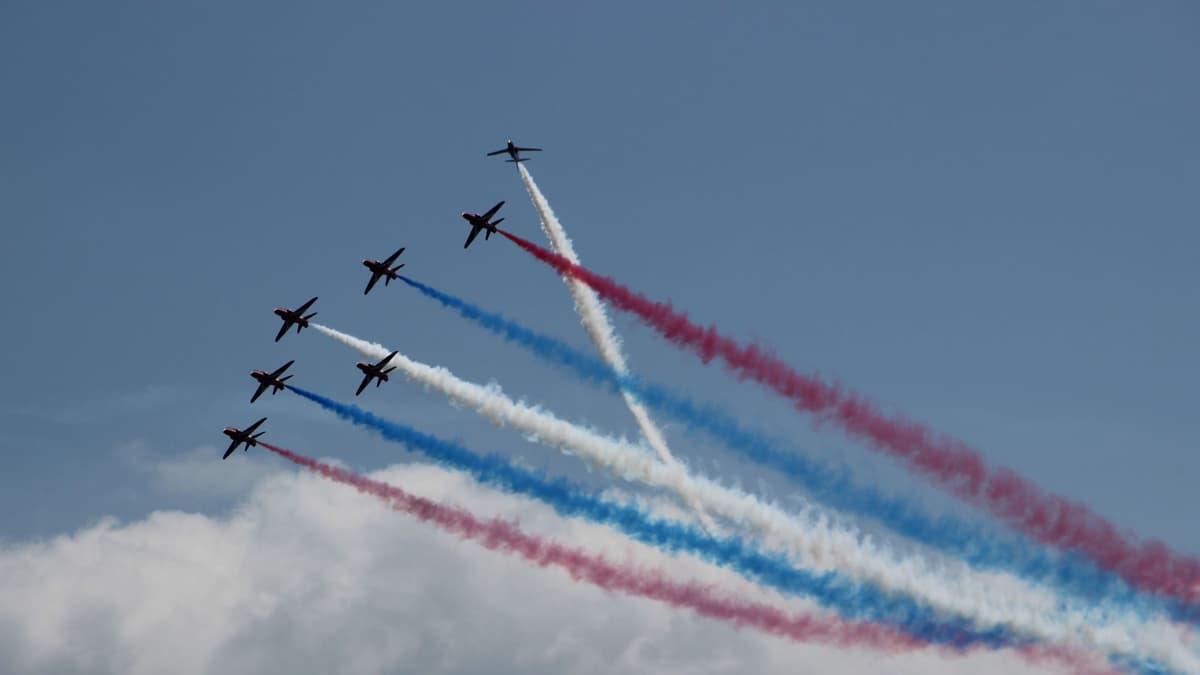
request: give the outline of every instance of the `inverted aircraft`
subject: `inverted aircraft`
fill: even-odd
[[[529,158],[523,158],[519,156],[519,152],[541,151],[541,148],[525,147],[517,147],[510,138],[508,140],[505,148],[495,151],[486,153],[488,157],[507,153],[511,157],[505,162],[515,163],[519,163],[524,161],[528,161]]]
[[[372,259],[364,259],[361,263],[371,271],[371,277],[364,291],[364,295],[369,293],[380,278],[385,278],[385,286],[398,277],[398,270],[405,266],[403,263],[394,267],[390,267],[400,255],[406,250],[403,246],[382,262]]]
[[[388,381],[388,374],[396,369],[396,367],[386,367],[392,358],[396,356],[397,351],[394,351],[377,363],[357,362],[356,367],[364,373],[364,377],[356,392],[356,396],[360,395],[368,385],[372,379],[376,379],[376,387],[380,386],[384,381]]]
[[[505,219],[501,218],[491,222],[491,219],[506,202],[502,200],[482,215],[471,212],[464,212],[461,214],[463,219],[467,220],[471,225],[472,229],[464,245],[464,249],[470,246],[481,231],[486,231],[485,240],[489,239],[491,234],[497,231],[497,225]]]
[[[236,449],[241,444],[245,444],[245,450],[258,444],[257,439],[266,432],[254,433],[257,428],[265,422],[267,418],[265,416],[243,430],[235,427],[226,427],[222,432],[232,440],[231,444],[222,457],[223,460],[228,458]]]
[[[269,373],[261,370],[254,370],[250,373],[253,378],[259,382],[258,387],[249,402],[253,403],[269,388],[273,388],[272,395],[286,388],[285,382],[293,376],[280,377],[290,366],[294,364],[294,360],[290,360],[282,366]]]
[[[274,314],[283,320],[283,325],[275,337],[277,343],[287,332],[292,325],[296,326],[298,334],[302,328],[309,326],[309,320],[318,314],[315,312],[304,316],[304,312],[312,306],[318,298],[315,296],[295,310],[279,307],[274,310]]]

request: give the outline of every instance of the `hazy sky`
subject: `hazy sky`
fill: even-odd
[[[409,458],[286,393],[250,406],[250,371],[296,359],[296,383],[335,397],[352,398],[358,356],[311,331],[271,342],[279,323],[269,310],[319,295],[320,321],[382,343],[618,434],[637,431],[622,402],[576,382],[395,285],[362,295],[367,276],[358,261],[407,246],[405,273],[590,349],[563,285],[550,272],[502,239],[460,248],[468,230],[457,214],[507,199],[505,226],[540,241],[535,214],[511,165],[482,156],[508,139],[545,148],[529,166],[588,265],[746,338],[758,338],[798,367],[835,377],[886,405],[970,442],[987,456],[1145,536],[1200,554],[1195,483],[1200,461],[1192,430],[1197,411],[1200,184],[1200,12],[1193,3],[1019,2],[988,7],[953,2],[695,3],[6,3],[0,9],[0,267],[7,331],[0,357],[0,537],[10,556],[31,555],[31,541],[88,528],[109,515],[153,533],[150,512],[173,508],[219,523],[251,502],[258,479],[285,468],[254,450],[220,464],[221,427],[269,415],[268,439],[367,471]],[[627,317],[615,317],[634,371],[731,408],[747,421],[934,506],[970,513],[839,434],[813,428],[781,401],[678,352]],[[427,430],[603,485],[604,478],[400,380],[361,396],[362,405]],[[793,488],[664,422],[675,452],[693,465],[786,500]],[[670,668],[665,657],[629,665],[630,670]]]

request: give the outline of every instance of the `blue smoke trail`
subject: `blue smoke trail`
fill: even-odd
[[[497,313],[490,312],[403,275],[399,280],[477,324],[592,383],[616,393],[626,389],[652,408],[676,418],[692,429],[704,431],[734,451],[762,465],[773,468],[807,489],[818,499],[837,509],[874,518],[895,532],[961,559],[976,567],[1001,570],[1075,594],[1089,600],[1109,600],[1143,613],[1164,608],[1173,619],[1200,625],[1200,607],[1157,596],[1149,597],[1134,590],[1115,574],[1102,569],[1076,552],[1053,556],[1046,549],[1019,535],[1000,536],[971,523],[948,516],[934,517],[922,512],[916,505],[854,482],[847,470],[830,467],[806,458],[800,451],[779,446],[774,440],[744,427],[729,414],[713,406],[699,404],[660,385],[649,383],[632,374],[617,374],[602,361],[577,351],[563,342],[527,328]]]
[[[418,450],[444,466],[469,473],[478,482],[542,501],[564,516],[578,517],[611,526],[635,539],[671,553],[688,552],[735,571],[749,579],[792,594],[808,596],[847,617],[891,624],[924,641],[961,649],[976,644],[992,648],[1014,647],[1035,644],[1035,640],[999,626],[979,631],[966,617],[952,617],[935,611],[906,596],[886,592],[872,584],[850,582],[836,573],[813,574],[793,567],[784,556],[764,554],[736,537],[714,538],[693,525],[655,518],[636,506],[611,502],[567,480],[547,477],[541,472],[519,467],[498,454],[479,455],[461,446],[375,415],[353,405],[339,402],[291,385],[290,390],[353,423],[376,432],[384,438]]]

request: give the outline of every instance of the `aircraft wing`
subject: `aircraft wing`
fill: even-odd
[[[265,391],[269,386],[269,382],[264,381],[259,384],[255,392],[250,400],[251,403],[255,402]]]
[[[406,250],[405,247],[401,247],[394,253],[385,260],[382,264],[386,267],[390,267],[395,260]]]
[[[294,364],[294,360],[289,361],[271,373],[270,378],[276,378],[288,369],[292,365]]]
[[[504,205],[505,201],[503,199],[481,216],[484,221],[490,221],[491,217],[495,215],[498,210]]]
[[[240,441],[235,439],[231,444],[227,450],[222,457],[223,460],[227,459],[235,450]]]
[[[493,156],[505,153],[507,152],[507,148],[504,148],[499,150],[491,152],[486,153],[486,156]]]
[[[261,425],[268,419],[264,416],[243,431],[247,436],[251,434]]]
[[[315,296],[296,309],[296,314],[301,315],[309,308],[314,304],[318,297]]]
[[[364,291],[364,295],[369,293],[381,276],[381,273],[377,272],[372,272],[372,275]]]
[[[286,333],[290,328],[293,322],[285,319],[282,326],[276,336],[274,341],[278,342]]]
[[[356,391],[356,396],[360,395],[367,386],[372,378],[372,374],[367,374],[362,381]]]
[[[473,226],[471,231],[468,236],[464,245],[464,249],[470,246],[470,245],[475,239],[481,230],[480,226]]]
[[[387,365],[393,357],[395,357],[398,351],[394,351],[380,361],[376,366],[381,369]]]

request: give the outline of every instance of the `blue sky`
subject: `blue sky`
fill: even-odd
[[[989,458],[1096,509],[1123,526],[1198,554],[1195,439],[1200,233],[1200,92],[1193,83],[1200,50],[1200,10],[1190,3],[780,3],[775,5],[579,3],[92,3],[73,6],[21,2],[0,8],[1,280],[8,291],[0,396],[0,539],[11,544],[75,530],[110,514],[129,521],[161,507],[223,513],[249,489],[237,472],[264,472],[271,462],[244,455],[179,482],[203,453],[219,454],[219,428],[269,415],[270,440],[373,470],[404,456],[282,394],[250,407],[250,371],[296,359],[296,383],[348,399],[356,382],[355,355],[309,331],[275,344],[273,308],[320,295],[316,308],[328,324],[554,407],[562,415],[632,435],[636,429],[622,405],[495,341],[400,287],[362,296],[362,260],[406,246],[406,273],[588,348],[562,283],[505,241],[480,242],[464,252],[461,213],[508,199],[506,226],[539,237],[535,215],[511,166],[482,157],[508,138],[546,148],[529,166],[589,265],[744,337],[760,339],[797,366],[839,378],[888,406],[971,442]],[[834,433],[814,430],[782,402],[677,353],[627,317],[616,317],[634,370],[730,407],[761,427],[852,465],[865,478],[961,511],[893,466]],[[579,467],[401,381],[364,395],[363,404],[426,429],[577,475]],[[674,449],[694,464],[779,493],[789,488],[668,426]]]
[[[13,325],[5,352],[5,514],[39,495],[64,495],[35,518],[7,516],[1,531],[11,537],[72,528],[141,489],[125,467],[112,468],[114,448],[141,440],[164,454],[214,442],[212,429],[257,413],[239,402],[251,384],[243,371],[298,357],[303,381],[333,394],[350,390],[352,358],[307,335],[273,345],[271,308],[321,294],[322,319],[480,379],[493,377],[519,393],[546,393],[616,427],[632,429],[618,403],[596,398],[401,291],[361,298],[359,259],[407,245],[408,272],[586,346],[561,285],[505,244],[462,250],[458,212],[506,198],[512,228],[532,236],[536,222],[511,167],[481,157],[508,136],[549,148],[531,166],[588,263],[748,337],[760,337],[801,366],[833,374],[893,406],[974,442],[989,456],[1090,503],[1124,524],[1198,551],[1185,515],[1195,504],[1187,478],[1198,466],[1186,428],[1196,406],[1195,247],[1198,97],[1186,75],[1196,51],[1196,11],[1183,5],[1017,8],[990,13],[951,7],[779,7],[735,15],[716,5],[681,13],[665,7],[452,6],[400,12],[381,4],[344,12],[308,6],[170,7],[135,4],[58,10],[28,3],[4,10],[3,217],[11,238],[3,257]],[[640,328],[629,327],[630,358],[650,375],[725,400],[758,396],[675,358]],[[396,386],[372,402],[441,402]],[[355,435],[329,428],[313,440],[352,443]]]

